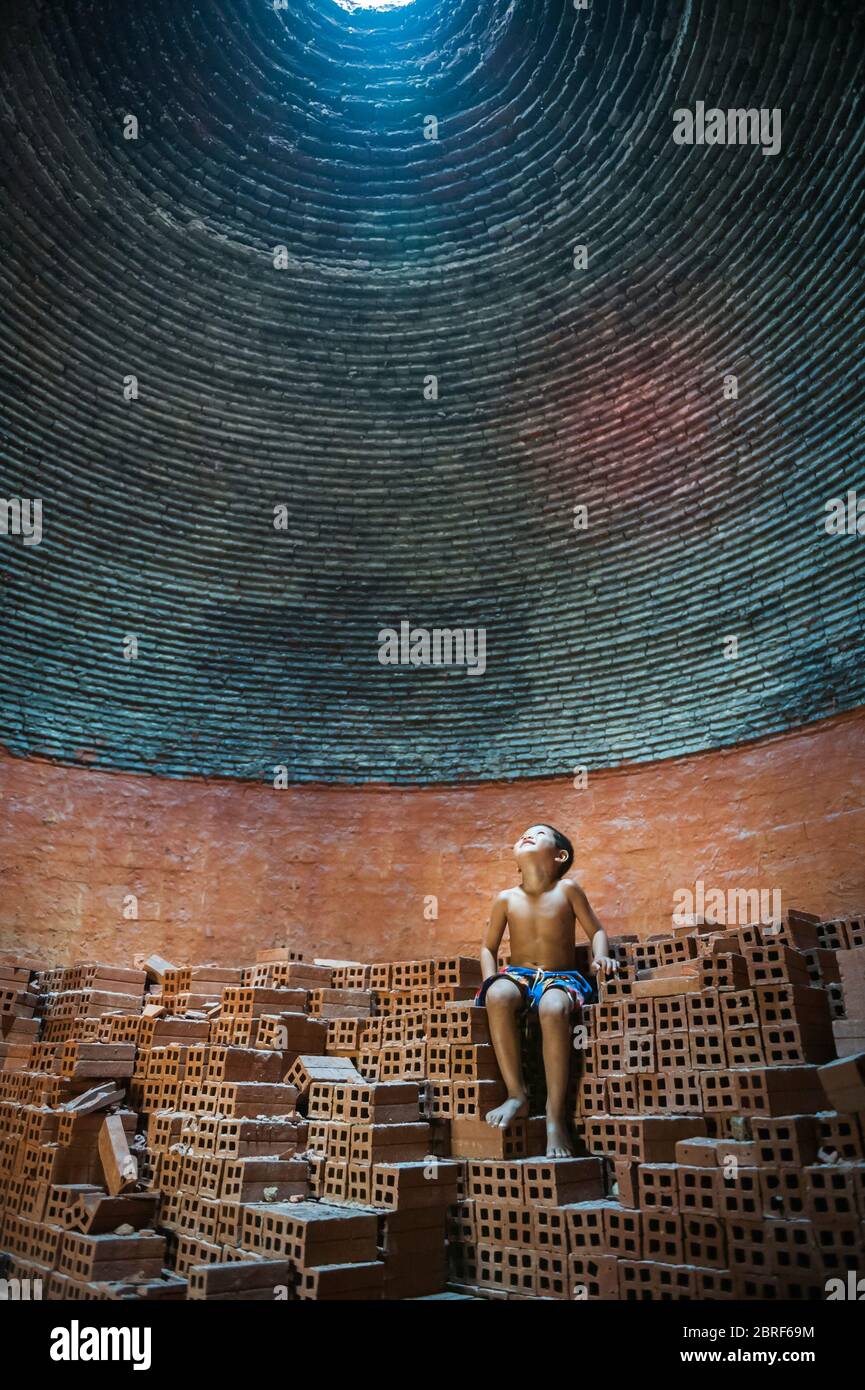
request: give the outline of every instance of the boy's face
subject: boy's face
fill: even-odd
[[[563,862],[567,856],[565,850],[557,850],[552,832],[546,825],[535,825],[528,828],[517,840],[514,846],[514,852],[518,863],[531,862],[552,872],[559,862]]]

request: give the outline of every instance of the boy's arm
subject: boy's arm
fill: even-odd
[[[592,943],[593,973],[618,973],[618,962],[610,956],[609,942],[605,931],[591,906],[585,893],[579,885],[571,880],[566,880],[564,885],[569,900],[574,910],[575,916]]]
[[[502,892],[495,900],[491,910],[489,922],[482,945],[480,955],[481,974],[484,981],[497,973],[498,967],[497,952],[507,925],[507,892]]]

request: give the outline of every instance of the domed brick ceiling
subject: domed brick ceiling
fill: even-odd
[[[865,26],[859,7],[789,3],[593,3],[583,12],[562,0],[421,0],[382,10],[323,0],[191,2],[172,0],[15,0],[2,41],[1,155],[7,188],[0,284],[3,420],[0,493],[43,499],[43,541],[35,546],[0,537],[4,617],[0,741],[15,753],[131,770],[268,779],[284,763],[291,779],[408,782],[540,775],[727,745],[863,704],[861,537],[825,534],[825,501],[865,482],[861,440],[863,114],[860,65]],[[673,110],[696,105],[781,109],[782,150],[675,144]],[[382,666],[377,633],[406,621],[414,627],[484,628],[487,668]],[[734,633],[740,656],[727,661],[723,639]]]

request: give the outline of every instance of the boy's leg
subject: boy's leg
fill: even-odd
[[[543,1053],[547,1091],[546,1119],[547,1123],[547,1157],[559,1157],[572,1156],[574,1151],[569,1135],[566,1109],[571,1053],[571,1025],[572,1003],[568,993],[562,988],[548,988],[541,997],[538,1008],[542,1033]]]
[[[485,1118],[490,1125],[504,1129],[516,1118],[528,1115],[528,1100],[523,1077],[518,1016],[523,1001],[520,988],[512,979],[502,978],[494,981],[488,990],[484,1000],[487,1010],[491,1037],[497,1061],[509,1096],[503,1104],[488,1112]]]

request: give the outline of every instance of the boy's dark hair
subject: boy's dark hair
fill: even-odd
[[[563,865],[559,866],[558,878],[562,877],[572,865],[574,858],[574,852],[572,843],[564,834],[554,827],[546,823],[542,823],[546,828],[550,830],[554,838],[555,847],[557,851],[564,849],[567,853],[567,858]]]

